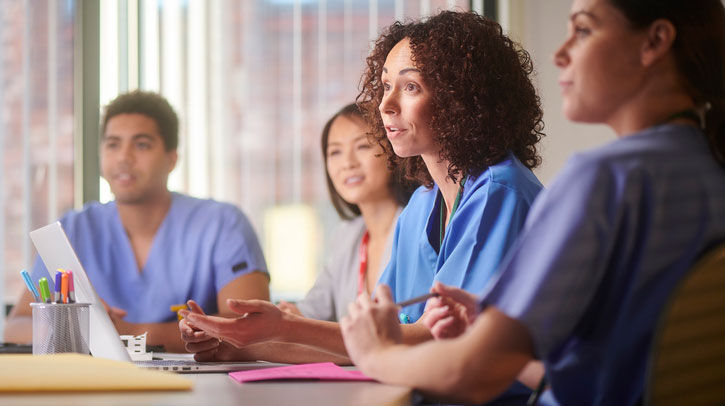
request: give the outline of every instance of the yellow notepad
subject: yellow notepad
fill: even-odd
[[[0,355],[0,392],[79,391],[189,390],[193,387],[191,380],[172,373],[140,369],[131,363],[116,361],[79,354],[59,354],[34,356],[29,354]]]

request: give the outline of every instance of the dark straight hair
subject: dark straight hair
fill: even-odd
[[[361,214],[359,207],[344,200],[334,187],[327,168],[327,151],[329,135],[332,124],[339,117],[344,117],[359,121],[362,128],[366,128],[362,112],[356,104],[352,103],[345,106],[331,117],[324,126],[321,138],[321,147],[327,186],[331,201],[336,211],[341,219],[348,220],[353,219]],[[393,170],[391,176],[389,187],[391,193],[400,206],[405,206],[416,186],[410,182],[404,179],[398,170]]]
[[[699,107],[705,109],[704,120],[704,130],[714,157],[721,165],[725,167],[725,8],[720,0],[608,0],[612,6],[621,11],[635,29],[645,29],[658,18],[670,21],[676,29],[676,37],[672,46],[678,69],[689,93]]]

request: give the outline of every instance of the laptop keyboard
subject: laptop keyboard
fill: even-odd
[[[196,370],[200,369],[200,366],[205,364],[190,360],[151,360],[147,361],[134,361],[135,365],[140,367],[147,368],[172,371],[189,371]]]

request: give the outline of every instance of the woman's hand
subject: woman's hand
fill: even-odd
[[[189,300],[187,304],[190,310],[183,309],[178,312],[183,317],[179,322],[179,330],[187,351],[195,354],[194,357],[196,361],[209,361],[214,360],[216,352],[218,351],[220,340],[207,334],[202,330],[196,327],[191,323],[187,319],[188,314],[193,313],[201,315],[205,315],[203,310],[194,300]]]
[[[280,300],[280,301],[277,305],[278,308],[283,311],[292,314],[304,317],[300,310],[298,308],[294,303],[287,302],[283,300]]]
[[[255,343],[278,338],[281,331],[281,324],[284,313],[272,303],[261,300],[244,300],[228,299],[227,303],[230,309],[241,316],[234,318],[226,318],[206,315],[202,312],[180,310],[187,326],[197,330],[190,333],[182,331],[182,339],[187,342],[199,342],[212,337],[218,341],[222,340],[239,348]],[[184,326],[180,321],[180,331]],[[194,346],[190,348],[198,348]]]
[[[478,297],[464,290],[449,286],[436,282],[430,292],[439,293],[439,297],[429,299],[426,305],[425,315],[423,319],[423,324],[428,328],[435,339],[444,339],[457,337],[464,333],[476,318],[477,314]]]
[[[341,329],[346,349],[352,361],[364,371],[366,357],[377,350],[401,342],[401,330],[398,318],[398,308],[393,301],[389,286],[381,285],[376,288],[376,301],[372,300],[366,293],[359,295],[357,301],[349,305],[348,315],[341,320]]]
[[[211,336],[188,321],[186,316],[191,313],[201,315],[205,315],[204,310],[194,301],[190,299],[187,303],[190,310],[183,309],[179,312],[185,317],[179,321],[179,329],[187,351],[194,354],[194,360],[201,362],[228,361],[245,361],[247,360],[241,350],[217,338]]]

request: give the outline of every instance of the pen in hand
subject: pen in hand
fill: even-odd
[[[428,293],[423,295],[419,296],[403,301],[395,303],[397,305],[395,306],[403,307],[420,302],[421,302],[433,297],[437,297],[440,295],[437,293]]]

